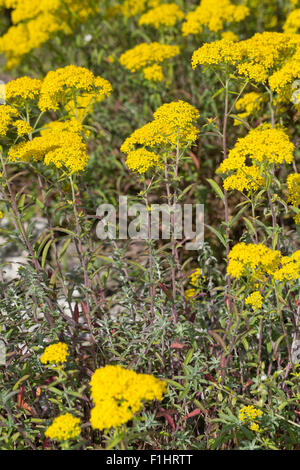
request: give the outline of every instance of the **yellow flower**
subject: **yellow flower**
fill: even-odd
[[[257,33],[252,37],[246,40],[240,41],[231,41],[226,38],[212,43],[206,43],[193,53],[192,61],[192,65],[194,69],[199,65],[208,66],[214,66],[227,64],[232,66],[239,75],[259,83],[265,83],[269,82],[270,87],[275,91],[281,91],[286,85],[290,85],[294,79],[298,77],[300,72],[300,36],[297,34],[292,34],[272,32],[266,32],[262,33]]]
[[[283,27],[284,32],[287,33],[297,33],[300,27],[300,9],[296,9],[292,11],[289,14]]]
[[[257,190],[265,184],[265,180],[260,174],[260,168],[257,166],[252,165],[252,166],[245,165],[241,168],[237,169],[236,173],[229,176],[225,179],[223,184],[226,191],[232,190],[236,190],[242,192],[248,192],[252,190]]]
[[[126,164],[130,170],[135,171],[141,174],[145,173],[149,168],[154,167],[162,167],[161,157],[153,152],[149,152],[146,148],[140,148],[139,149],[129,152],[126,160]]]
[[[145,8],[152,8],[158,6],[161,2],[161,0],[124,0],[122,4],[117,6],[122,14],[126,17],[130,17],[135,16],[142,13],[147,9]]]
[[[238,41],[239,39],[238,35],[237,35],[231,31],[223,31],[221,34],[221,39],[224,39],[228,41]]]
[[[236,102],[235,106],[237,111],[244,111],[242,112],[237,115],[243,119],[244,119],[252,115],[256,115],[261,108],[261,106],[265,101],[264,97],[259,93],[255,92],[250,92],[248,93],[247,93],[241,98]],[[235,124],[239,124],[238,125],[242,124],[241,121],[235,121]]]
[[[259,432],[260,428],[258,424],[256,422],[252,422],[249,427],[249,429],[255,432]]]
[[[298,173],[293,173],[295,174],[290,174],[287,179],[288,194],[288,198],[289,202],[295,206],[296,206],[300,205],[300,174]]]
[[[94,429],[108,429],[112,427],[117,427],[133,418],[134,414],[141,409],[143,401],[156,399],[160,401],[166,390],[166,383],[158,379],[151,375],[143,374],[139,374],[131,370],[125,369],[119,366],[110,366],[108,365],[95,371],[90,381],[91,389],[91,395],[95,405],[91,412],[91,424]]]
[[[226,23],[240,22],[249,15],[249,10],[247,6],[243,5],[236,5],[229,0],[218,0],[217,2],[213,0],[202,0],[199,6],[195,10],[188,13],[185,21],[182,27],[183,36],[186,36],[190,34],[198,34],[202,32],[204,27],[207,27],[210,31],[217,32],[223,29]]]
[[[190,300],[190,299],[194,300],[193,298],[196,294],[196,289],[192,288],[190,289],[186,289],[185,292],[185,296],[186,300]]]
[[[255,431],[253,432],[258,432],[260,428],[259,427],[258,423],[254,421],[257,417],[261,417],[263,414],[263,412],[252,405],[248,406],[244,406],[239,412],[239,420],[249,426],[249,429]]]
[[[69,354],[68,350],[68,346],[67,344],[62,342],[58,342],[51,345],[45,348],[44,352],[40,358],[41,362],[44,364],[61,364],[66,362],[67,361],[67,357]]]
[[[0,108],[0,136],[5,136],[7,133],[10,127],[13,123],[14,117],[15,117],[19,114],[18,113],[16,109],[8,105],[1,105]]]
[[[69,413],[56,417],[53,422],[48,428],[45,433],[46,437],[54,440],[65,441],[69,439],[73,439],[79,436],[81,431],[80,426],[80,419],[75,417]]]
[[[261,277],[273,274],[279,267],[281,259],[281,253],[277,250],[273,250],[261,244],[247,244],[243,242],[234,246],[231,250],[228,256],[229,260],[227,271],[232,277],[239,278],[242,276],[253,276],[257,279],[261,279]]]
[[[6,85],[6,99],[9,104],[14,104],[18,106],[22,105],[25,102],[29,100],[35,100],[38,98],[42,83],[42,81],[37,79],[33,79],[29,77],[25,76],[10,81]]]
[[[57,110],[60,105],[65,105],[70,102],[71,99],[76,100],[77,95],[85,95],[90,94],[95,97],[95,101],[100,101],[109,96],[112,90],[111,84],[106,80],[101,77],[95,77],[93,73],[84,67],[79,67],[72,65],[67,66],[48,73],[43,81],[40,92],[39,106],[42,111],[51,110]]]
[[[10,149],[9,158],[10,161],[22,161],[27,162],[31,160],[36,161],[43,161],[46,166],[53,164],[58,168],[65,168],[72,173],[82,171],[86,167],[89,157],[86,152],[86,146],[79,132],[81,129],[81,124],[74,119],[66,122],[60,122],[56,121],[48,125],[48,127],[41,131],[41,136],[37,137],[27,142],[22,142],[14,146]]]
[[[300,206],[300,174],[296,173],[292,174],[290,174],[287,179],[288,196],[288,200],[292,205],[296,207]],[[294,218],[296,224],[300,224],[300,211]]]
[[[254,310],[260,309],[262,305],[262,296],[259,291],[255,291],[246,298],[245,301],[246,305],[250,305],[252,306]]]
[[[151,25],[157,29],[161,26],[166,26],[170,27],[175,25],[178,21],[184,18],[184,14],[177,4],[173,3],[167,3],[158,6],[155,8],[149,10],[140,17],[139,21],[139,25]]]
[[[164,104],[158,108],[153,116],[153,121],[145,125],[141,128],[133,132],[131,136],[127,138],[121,147],[121,151],[128,154],[128,162],[131,168],[141,172],[156,164],[155,166],[161,166],[161,160],[158,156],[157,151],[162,150],[168,150],[176,148],[178,141],[179,147],[189,145],[196,140],[198,134],[198,130],[192,123],[197,120],[199,116],[198,110],[188,103],[181,101]],[[155,150],[155,152],[149,151],[145,148],[148,147]],[[144,147],[141,150],[140,146]]]
[[[190,284],[194,286],[197,286],[197,282],[201,275],[201,270],[202,269],[198,268],[189,276],[190,282]]]
[[[242,51],[240,47],[240,43],[225,38],[215,42],[211,43],[206,43],[201,47],[194,52],[192,58],[192,64],[193,70],[199,65],[207,66],[212,65],[226,64],[230,64],[235,65],[242,57]]]
[[[273,275],[275,280],[283,282],[288,281],[297,281],[300,276],[300,250],[295,252],[290,256],[286,256],[281,258],[281,265],[278,270],[275,271]]]
[[[135,72],[148,66],[150,66],[163,63],[166,60],[179,55],[180,51],[179,47],[174,45],[169,45],[161,44],[157,42],[150,43],[143,43],[138,45],[122,54],[120,58],[120,62],[124,67],[132,72]]]
[[[40,46],[58,33],[70,34],[77,25],[87,20],[87,18],[98,11],[98,5],[92,0],[87,0],[83,9],[81,0],[12,0],[5,3],[6,7],[11,9],[12,26],[8,30],[0,39],[0,52],[6,53],[7,61],[6,68],[11,68],[17,65],[21,61],[24,56],[34,49]]]
[[[225,180],[224,185],[225,189],[255,189],[263,184],[263,180],[260,174],[259,167],[260,163],[272,164],[291,163],[293,159],[294,146],[283,128],[274,128],[270,125],[263,124],[252,130],[244,137],[239,139],[233,149],[229,151],[228,156],[221,164],[216,172],[223,173],[236,171],[235,176],[230,176]],[[253,163],[252,167],[246,164],[247,157],[251,159]],[[239,177],[242,181],[239,183]]]
[[[157,64],[154,64],[154,65],[144,68],[143,72],[144,74],[145,79],[150,80],[148,81],[162,82],[164,78],[163,71],[161,66]]]
[[[33,131],[33,129],[26,121],[22,120],[18,120],[14,122],[14,126],[16,127],[18,136],[28,135],[29,134]]]

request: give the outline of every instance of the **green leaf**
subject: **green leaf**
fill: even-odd
[[[211,179],[207,179],[207,180],[211,186],[220,198],[221,198],[223,202],[225,199],[224,193],[222,191],[220,187],[215,181]]]
[[[46,260],[47,255],[50,247],[53,241],[51,238],[46,245],[43,251],[41,263],[42,268],[44,268]]]
[[[205,228],[206,227],[214,233],[220,241],[225,248],[226,248],[226,241],[223,235],[217,231],[214,227],[208,226],[210,225],[205,224]]]
[[[191,360],[194,353],[194,349],[192,347],[187,353],[186,357],[184,361],[184,365],[188,365]]]

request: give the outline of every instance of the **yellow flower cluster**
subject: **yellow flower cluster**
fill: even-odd
[[[228,274],[237,279],[243,276],[247,276],[254,279],[262,279],[266,276],[273,275],[280,265],[281,255],[280,251],[271,249],[261,244],[247,244],[243,242],[234,246],[231,250],[228,256],[229,260],[227,271]]]
[[[164,80],[164,76],[162,66],[157,64],[154,64],[154,65],[144,68],[143,72],[146,80],[157,82],[161,82]]]
[[[228,157],[221,164],[217,171],[224,174],[234,172],[224,180],[224,187],[226,190],[235,189],[241,191],[253,189],[254,190],[263,185],[265,180],[261,174],[260,164],[280,164],[284,162],[291,163],[293,159],[294,146],[285,132],[282,128],[272,128],[272,126],[267,124],[262,125],[250,131],[245,137],[238,139],[234,148],[229,151]],[[246,161],[249,157],[252,161],[253,165],[247,165]]]
[[[290,140],[283,128],[272,128],[272,126],[268,124],[263,124],[258,127],[250,131],[245,137],[238,139],[238,140],[234,148],[228,153],[228,159],[224,160],[220,167],[223,170],[241,168],[245,163],[245,159],[248,157],[257,162],[268,162],[277,164],[281,164],[285,161],[287,163],[291,163],[293,159],[294,144]]]
[[[58,168],[63,168],[72,173],[82,171],[87,164],[89,158],[86,151],[86,145],[83,139],[83,135],[87,136],[88,132],[82,127],[82,122],[86,115],[91,112],[94,104],[101,101],[111,93],[112,88],[109,82],[101,77],[96,77],[86,68],[71,65],[54,71],[50,71],[43,80],[39,80],[23,77],[13,80],[7,84],[7,101],[22,109],[31,99],[42,111],[55,110],[62,106],[68,114],[65,121],[56,121],[45,124],[39,135],[30,140],[17,143],[10,148],[9,161],[43,161],[45,165],[53,164]],[[0,109],[0,134],[5,135],[13,125],[19,136],[30,134],[33,130],[29,123],[20,119],[14,120],[19,116],[17,111],[13,106],[3,105]]]
[[[81,0],[0,0],[0,8],[7,8],[12,9],[11,17],[12,21],[12,25],[9,29],[0,39],[0,52],[6,53],[7,61],[7,68],[11,68],[17,65],[26,54],[46,42],[52,37],[59,32],[70,34],[75,27],[80,23],[86,21],[88,17],[97,12],[98,8],[96,4],[93,0],[86,0],[83,9]]]
[[[95,405],[91,412],[91,423],[93,428],[101,430],[119,426],[127,422],[132,419],[135,413],[141,409],[143,401],[156,399],[161,400],[163,395],[166,391],[166,383],[158,379],[151,375],[143,374],[139,374],[131,370],[125,369],[119,366],[108,366],[95,370],[90,382],[91,388],[91,395]]]
[[[288,176],[287,180],[288,194],[288,198],[289,202],[295,206],[296,206],[300,205],[300,174],[298,173],[293,173]]]
[[[163,166],[161,161],[161,157],[153,152],[151,152],[144,148],[140,148],[130,152],[127,157],[126,164],[132,171],[137,172],[141,174],[145,173],[149,169],[153,167],[158,167],[162,168]]]
[[[122,15],[126,17],[130,17],[135,16],[142,13],[148,8],[154,8],[161,4],[161,0],[124,0],[122,4],[116,6],[117,9]]]
[[[199,118],[199,114],[196,108],[189,104],[183,101],[178,101],[165,104],[158,108],[153,115],[153,121],[134,131],[132,135],[126,139],[121,148],[122,152],[128,154],[126,162],[129,168],[140,173],[147,171],[154,164],[161,167],[162,163],[158,154],[146,149],[148,147],[153,150],[166,149],[174,149],[178,144],[180,147],[190,145],[197,139],[198,131],[193,123]],[[136,146],[141,147],[137,149]]]
[[[188,300],[192,299],[193,301],[193,298],[196,294],[196,289],[194,288],[190,288],[185,290],[185,299]]]
[[[22,106],[25,102],[33,100],[37,100],[39,95],[42,84],[41,80],[31,78],[27,76],[23,76],[14,80],[12,80],[6,84],[6,100],[9,104],[17,106]]]
[[[260,309],[262,306],[262,296],[259,291],[256,291],[252,293],[245,299],[245,303],[246,305],[250,305],[252,306],[254,310]]]
[[[190,282],[190,284],[194,286],[197,286],[197,282],[201,275],[201,270],[202,269],[198,268],[189,276]]]
[[[290,281],[299,280],[300,274],[300,250],[298,250],[288,257],[288,256],[281,257],[281,265],[274,274],[274,279],[282,282],[286,281]]]
[[[295,48],[300,42],[300,38],[298,34],[291,35],[283,33],[269,32],[255,34],[252,38],[246,40],[239,43],[244,56],[242,61],[237,68],[238,73],[258,83],[265,83],[269,78],[269,83],[272,88],[275,89],[274,84],[275,86],[273,75],[282,68],[284,61],[287,61],[295,52]]]
[[[283,27],[284,32],[287,33],[296,33],[299,31],[300,27],[300,9],[296,9],[292,11],[289,14]]]
[[[227,269],[227,273],[233,277],[238,279],[243,276],[247,277],[252,281],[263,280],[270,276],[276,281],[285,282],[299,280],[300,268],[300,250],[296,251],[290,256],[282,256],[280,251],[271,249],[261,244],[247,244],[243,242],[234,246],[228,255],[229,261]],[[254,300],[257,296],[256,295],[250,300]]]
[[[231,31],[225,31],[221,32],[221,39],[226,39],[228,41],[238,41],[239,39],[239,38],[236,34]]]
[[[192,288],[186,289],[185,292],[185,297],[188,301],[189,300],[196,295],[197,291],[196,287],[200,288],[199,281],[205,281],[206,277],[201,274],[201,270],[202,269],[198,268],[196,270],[192,272],[189,276],[189,284],[194,287]]]
[[[40,361],[44,364],[58,364],[65,363],[69,354],[68,347],[67,343],[59,342],[46,347],[41,357],[40,356]]]
[[[297,46],[295,53],[291,56],[287,56],[287,60],[283,63],[285,64],[270,76],[269,81],[270,88],[278,93],[281,101],[290,101],[291,96],[292,92],[292,82],[300,76],[300,46]]]
[[[57,110],[60,105],[65,105],[78,94],[86,96],[88,94],[93,95],[98,102],[111,94],[112,88],[110,83],[101,77],[95,77],[92,72],[85,68],[71,65],[58,69],[55,71],[50,71],[43,80],[40,92],[39,107],[42,111],[51,110]]]
[[[211,43],[206,43],[193,53],[192,61],[192,65],[194,69],[199,65],[208,66],[225,64],[235,66],[237,71],[241,76],[259,83],[268,83],[274,91],[278,91],[299,76],[300,68],[300,36],[297,34],[291,34],[272,32],[265,32],[263,33],[257,33],[249,39],[237,42],[224,39]]]
[[[24,136],[30,134],[33,130],[33,128],[25,121],[21,119],[18,120],[13,123],[16,128],[18,136]]]
[[[201,0],[200,5],[195,10],[188,13],[185,21],[182,27],[183,36],[186,36],[190,34],[198,34],[202,32],[205,25],[210,31],[217,32],[224,28],[225,24],[243,21],[249,14],[249,10],[247,6],[243,5],[236,5],[229,0],[218,0],[217,2],[213,0]]]
[[[80,419],[75,417],[69,413],[55,417],[52,424],[48,428],[45,433],[45,437],[55,440],[64,441],[75,438],[79,436],[81,431],[80,426]]]
[[[223,184],[226,191],[235,190],[240,192],[244,192],[255,191],[260,187],[262,187],[265,183],[265,178],[261,176],[259,167],[254,165],[246,165],[241,168],[238,168],[235,173],[229,176],[225,179]]]
[[[296,173],[292,174],[290,174],[287,179],[288,196],[288,200],[293,206],[298,207],[300,206],[300,174]],[[296,224],[300,224],[300,210],[295,217],[294,219],[296,223]]]
[[[11,106],[7,105],[0,105],[0,136],[6,136],[9,131],[16,131],[18,136],[22,136],[31,133],[33,129],[27,122],[22,119],[14,119],[18,117],[18,111]]]
[[[258,113],[261,107],[261,105],[265,100],[263,96],[259,93],[255,92],[251,92],[247,93],[235,103],[236,110],[240,113],[236,115],[242,119],[244,119],[252,115],[254,115]],[[235,120],[235,124],[241,124],[241,121],[240,121]]]
[[[18,115],[18,113],[16,109],[11,107],[12,106],[5,105],[1,105],[0,108],[0,135],[5,136],[13,122],[14,118]]]
[[[244,406],[239,412],[239,419],[242,423],[246,423],[249,427],[249,429],[258,432],[260,428],[259,427],[258,423],[256,423],[255,419],[262,416],[263,414],[262,410],[257,409],[252,405],[248,406]]]
[[[148,25],[152,26],[157,29],[161,26],[165,26],[169,27],[174,26],[180,20],[184,18],[184,14],[177,4],[173,3],[168,3],[157,6],[156,8],[151,9],[142,15],[139,20],[139,25]]]
[[[162,44],[157,42],[153,42],[151,43],[142,43],[129,50],[122,54],[120,58],[120,62],[124,67],[132,72],[135,72],[150,66],[157,65],[162,63],[168,59],[172,58],[179,54],[180,50],[178,46]],[[148,70],[145,75],[145,77],[151,73],[152,80],[154,71],[157,78],[157,73],[161,74],[161,71],[157,72],[157,68],[151,71]]]
[[[201,47],[194,52],[192,58],[192,66],[194,70],[198,65],[208,66],[212,65],[227,64],[235,64],[242,59],[243,55],[240,46],[240,42],[229,40],[226,37],[222,39],[211,43],[206,43]]]
[[[79,123],[74,119],[66,122],[60,122],[56,121],[49,124],[47,128],[42,131],[40,136],[26,142],[22,142],[12,147],[9,154],[9,161],[22,161],[27,162],[31,160],[36,161],[43,161],[45,165],[54,164],[58,169],[63,167],[72,173],[84,170],[89,158],[86,152],[86,146],[81,136],[78,132]]]

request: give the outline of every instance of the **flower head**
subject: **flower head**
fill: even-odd
[[[66,362],[69,354],[68,350],[68,346],[67,344],[62,342],[59,342],[46,347],[40,359],[43,364],[61,364]]]
[[[139,21],[139,25],[151,25],[157,29],[161,26],[169,26],[167,27],[174,26],[180,20],[184,18],[184,13],[177,4],[173,3],[165,3],[167,4],[162,4],[156,7],[149,10],[140,17]]]
[[[128,154],[128,159],[131,169],[135,169],[140,173],[145,171],[151,166],[161,166],[161,160],[158,156],[158,151],[162,150],[164,151],[176,148],[177,142],[180,147],[189,145],[197,139],[198,131],[194,124],[199,116],[198,110],[188,103],[180,101],[165,104],[160,107],[154,112],[153,121],[145,125],[141,128],[133,132],[131,136],[127,138],[121,147],[121,151]]]
[[[90,382],[91,388],[91,395],[95,405],[91,413],[91,424],[94,429],[108,429],[112,427],[116,427],[129,421],[137,411],[141,409],[143,401],[156,399],[160,401],[166,390],[166,383],[158,379],[151,375],[143,374],[139,374],[131,370],[125,369],[119,366],[106,366],[95,371]]]
[[[51,110],[57,110],[60,105],[66,105],[70,100],[75,98],[80,95],[86,95],[88,94],[96,96],[96,101],[100,101],[111,94],[112,88],[109,82],[101,77],[95,77],[93,73],[84,67],[79,67],[72,65],[67,66],[48,73],[43,81],[40,92],[39,106],[42,111]]]
[[[81,431],[80,426],[80,419],[75,417],[69,413],[67,413],[62,415],[55,418],[53,422],[48,428],[45,433],[45,436],[51,439],[55,440],[64,441],[75,438],[79,436]]]
[[[252,405],[248,406],[243,406],[239,412],[239,420],[243,423],[247,424],[248,425],[250,430],[257,432],[260,430],[259,425],[254,420],[261,417],[263,414],[263,412]]]

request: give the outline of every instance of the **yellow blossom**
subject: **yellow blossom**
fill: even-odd
[[[163,71],[162,67],[160,65],[156,64],[153,65],[145,68],[144,67],[143,71],[145,79],[156,82],[162,82],[164,78]]]
[[[95,405],[91,413],[91,424],[94,429],[108,429],[112,427],[117,427],[133,418],[134,414],[142,408],[143,401],[148,401],[156,399],[160,401],[166,390],[166,383],[149,374],[139,374],[131,370],[125,369],[119,366],[112,366],[108,365],[95,371],[90,381],[91,389],[91,395]]]
[[[255,419],[260,418],[263,414],[263,412],[252,405],[248,406],[244,406],[239,412],[239,420],[243,423],[249,426],[249,429],[255,431],[253,432],[258,432],[260,428],[259,427],[258,423],[256,423]]]
[[[256,292],[251,293],[245,300],[246,305],[250,305],[252,306],[254,310],[260,309],[262,305],[262,296],[259,291],[254,291]]]
[[[69,439],[73,439],[79,436],[81,431],[80,426],[80,419],[75,417],[69,413],[55,417],[52,424],[48,428],[45,433],[46,437],[54,440],[65,441]]]
[[[145,68],[160,64],[169,59],[179,54],[180,50],[178,46],[161,44],[157,42],[153,42],[151,43],[143,43],[138,45],[122,54],[120,58],[120,62],[124,67],[132,72],[135,72]],[[150,73],[149,68],[147,72],[146,70],[146,75]],[[157,68],[156,70],[156,77],[157,75]]]
[[[12,80],[6,84],[6,99],[9,104],[13,104],[19,106],[25,102],[29,100],[35,100],[38,98],[42,83],[42,81],[37,79],[33,79],[27,76],[23,76],[14,80]]]
[[[62,342],[58,342],[46,347],[40,359],[43,364],[59,364],[64,363],[67,361],[67,357],[69,354],[68,350],[68,346],[67,344]]]
[[[19,114],[18,113],[16,109],[8,105],[1,105],[0,108],[0,136],[5,136],[7,133],[10,127],[13,123],[14,117],[15,117]]]
[[[0,39],[0,52],[6,53],[7,61],[7,68],[12,68],[18,64],[26,54],[38,47],[60,32],[66,34],[70,34],[79,23],[84,22],[92,15],[98,11],[98,5],[92,0],[87,0],[83,9],[81,0],[14,0],[10,2],[6,2],[6,7],[11,9],[12,26],[8,30]]]
[[[22,120],[18,120],[14,122],[14,126],[16,127],[18,136],[21,136],[30,134],[33,130],[33,129],[26,121]]]
[[[300,8],[299,8],[290,12],[283,27],[283,29],[285,33],[296,33],[299,31],[300,25]]]
[[[65,105],[76,96],[82,94],[86,96],[88,94],[95,95],[96,101],[100,101],[111,94],[112,88],[109,82],[101,77],[95,77],[93,73],[84,67],[79,67],[72,65],[67,66],[48,73],[43,81],[40,93],[39,107],[43,112],[50,109],[57,110],[60,105]]]
[[[173,3],[167,3],[158,6],[155,8],[149,10],[140,17],[139,21],[139,25],[151,25],[157,29],[161,26],[169,26],[167,27],[173,26],[180,20],[184,18],[184,14],[177,4]]]
[[[239,22],[246,18],[249,14],[249,10],[247,6],[243,5],[236,5],[229,0],[218,0],[217,2],[213,0],[201,0],[200,5],[195,10],[188,13],[185,21],[182,27],[183,36],[186,36],[190,34],[198,34],[202,32],[204,27],[207,27],[210,31],[217,32],[224,28],[225,23]]]
[[[129,156],[128,161],[132,168],[136,168],[137,171],[147,169],[156,162],[156,166],[161,166],[161,161],[158,156],[157,151],[163,149],[169,149],[176,148],[178,143],[179,147],[189,145],[197,138],[198,131],[193,123],[198,119],[199,115],[198,111],[191,104],[181,101],[164,104],[154,112],[153,121],[134,131],[132,135],[126,139],[121,147],[121,151]],[[144,149],[150,148],[149,152]],[[155,149],[155,154],[151,151]],[[141,145],[143,148],[138,150]]]
[[[141,174],[145,173],[149,168],[154,167],[162,167],[161,157],[153,152],[149,152],[146,148],[140,148],[139,149],[129,152],[126,160],[126,164],[130,170],[137,172]]]

